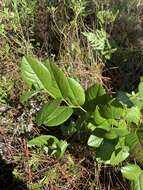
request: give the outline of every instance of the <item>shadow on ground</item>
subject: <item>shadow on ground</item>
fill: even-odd
[[[27,186],[24,183],[24,182],[16,178],[15,177],[12,172],[13,172],[14,168],[14,165],[10,163],[11,164],[6,163],[6,161],[2,159],[1,154],[0,156],[0,190],[28,190]]]

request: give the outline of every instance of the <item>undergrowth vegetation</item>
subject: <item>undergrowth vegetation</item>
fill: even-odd
[[[0,164],[0,186],[1,190],[23,189],[40,190],[66,190],[78,189],[101,190],[122,190],[143,190],[143,122],[142,118],[143,100],[143,0],[122,0],[118,1],[108,0],[28,0],[3,0],[0,4]],[[5,184],[4,179],[10,183]]]

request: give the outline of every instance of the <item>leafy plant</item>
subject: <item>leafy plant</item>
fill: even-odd
[[[109,24],[113,23],[115,20],[119,12],[118,10],[115,14],[111,11],[109,10],[101,10],[97,12],[97,15],[98,21],[101,27],[103,27],[106,23],[106,25]]]
[[[29,141],[28,144],[29,147],[35,147],[44,148],[46,152],[50,155],[54,155],[59,158],[61,158],[63,156],[66,149],[68,145],[66,141],[61,140],[59,141],[56,137],[49,135],[42,135],[40,136],[35,138]]]
[[[39,126],[44,125],[50,127],[59,126],[60,124],[63,132],[65,129],[65,134],[78,135],[79,140],[83,142],[87,142],[88,146],[89,146],[96,150],[96,161],[112,165],[117,165],[127,159],[130,154],[134,155],[139,162],[142,162],[143,154],[143,144],[142,140],[143,135],[143,131],[141,115],[141,111],[143,107],[142,95],[143,89],[143,82],[139,83],[138,93],[127,94],[120,92],[117,97],[113,97],[107,94],[104,88],[100,84],[96,84],[84,91],[80,84],[73,79],[65,76],[63,72],[56,64],[49,61],[42,63],[32,56],[23,57],[21,69],[23,78],[32,89],[46,91],[53,99],[42,107],[36,118],[36,122]],[[49,146],[47,139],[49,136],[41,136],[31,141],[39,146],[39,143]],[[54,137],[49,137],[53,139],[54,147],[56,142],[61,149],[61,143]],[[72,114],[76,115],[77,119],[71,118]],[[67,120],[68,125],[65,124]]]
[[[115,52],[116,50],[116,48],[112,48],[110,42],[109,44],[108,36],[107,32],[103,29],[99,29],[101,30],[96,30],[96,32],[95,33],[91,32],[84,32],[83,34],[86,38],[87,36],[87,39],[92,47],[99,55],[100,56],[108,60],[109,59],[111,58],[111,54]]]

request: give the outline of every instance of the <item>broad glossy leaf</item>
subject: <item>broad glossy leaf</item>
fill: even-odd
[[[110,164],[113,165],[117,165],[122,162],[126,159],[128,158],[129,154],[129,148],[126,146],[124,146],[124,147],[116,149],[113,153],[110,160]]]
[[[54,73],[52,69],[51,64],[55,64],[54,63],[49,61],[48,59],[45,63],[45,65],[48,69],[51,75],[51,82],[52,84],[50,88],[49,87],[49,91],[53,94],[55,98],[63,98],[63,96],[59,87],[56,81]],[[62,76],[64,77],[63,74]]]
[[[65,76],[62,70],[58,68],[58,66],[57,65],[53,63],[48,63],[47,61],[46,65],[47,67],[50,71],[52,78],[52,87],[55,89],[57,89],[56,93],[59,94],[58,97],[62,97],[68,101],[70,103],[76,106],[83,105],[85,101],[85,95],[84,91],[82,87],[78,82],[71,78]]]
[[[34,85],[36,89],[41,89],[48,90],[51,86],[51,76],[49,71],[46,66],[45,66],[39,61],[34,57],[30,56],[25,56],[27,57],[23,57],[21,65],[21,72],[23,80],[25,80],[30,86]]]
[[[93,130],[92,134],[98,137],[103,138],[107,132],[109,130],[105,130],[107,129],[103,126],[100,126],[96,127],[94,131]]]
[[[96,148],[100,146],[103,140],[103,138],[98,137],[94,135],[90,135],[89,139],[88,140],[88,146],[92,147],[96,147]]]
[[[97,125],[100,125],[106,121],[106,119],[102,117],[99,111],[99,107],[97,106],[94,113],[94,120]]]
[[[38,126],[42,125],[47,119],[49,115],[55,111],[57,107],[59,107],[61,103],[61,100],[60,99],[56,99],[52,101],[51,101],[44,105],[40,111],[39,112],[36,118],[36,123],[37,121]]]
[[[141,168],[137,165],[133,164],[130,164],[121,168],[122,175],[127,179],[133,181],[131,180],[136,180],[134,181],[138,180],[139,177],[142,172]]]
[[[116,139],[118,137],[116,133],[112,128],[110,131],[105,133],[104,136],[104,138],[111,140],[112,139]]]
[[[66,141],[60,140],[57,145],[57,150],[56,155],[58,158],[62,158],[63,157],[66,150],[68,146],[68,143]]]
[[[127,128],[113,128],[103,136],[108,139],[114,139],[119,137],[123,137],[129,134],[129,132]]]
[[[102,116],[103,117],[109,119],[118,119],[122,118],[125,114],[125,110],[122,104],[115,99],[112,99],[109,103],[104,105],[105,106],[101,106],[99,111]]]
[[[87,125],[87,129],[91,132],[92,132],[98,127],[92,124],[93,123],[88,123]]]
[[[69,97],[71,91],[68,81],[67,77],[66,77],[61,69],[59,69],[59,68],[55,63],[49,62],[50,63],[46,63],[46,64],[50,71],[53,79],[56,83],[55,82],[55,87],[58,87],[62,95],[62,97],[67,98],[65,97]]]
[[[78,82],[71,78],[68,78],[68,80],[70,87],[72,91],[72,95],[73,94],[70,98],[72,103],[75,105],[83,105],[85,101],[85,95],[84,90],[80,84]]]
[[[118,142],[118,139],[108,140],[104,139],[102,143],[99,148],[96,149],[96,158],[102,160],[102,161],[106,161],[110,160],[111,157],[113,152],[115,151],[115,148]]]
[[[73,109],[67,106],[60,106],[61,101],[59,100],[53,100],[53,101],[45,105],[41,110],[38,115],[36,121],[37,119],[37,124],[39,125],[43,124],[47,126],[56,126],[61,124],[67,120],[72,114],[73,113]]]
[[[99,97],[105,94],[106,93],[104,88],[99,84],[96,84],[87,89],[86,93],[86,97],[87,101],[91,101],[94,100]]]
[[[57,126],[63,123],[67,120],[68,120],[71,115],[72,115],[73,111],[73,109],[69,107],[65,106],[61,106],[57,108],[56,109],[53,113],[50,113],[50,114],[46,120],[45,122],[44,120],[44,124],[48,126]]]

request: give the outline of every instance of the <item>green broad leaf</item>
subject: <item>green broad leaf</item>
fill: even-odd
[[[99,107],[97,106],[94,113],[94,120],[97,125],[100,125],[106,121],[106,119],[101,116],[99,112]]]
[[[62,158],[63,157],[66,150],[68,146],[68,143],[66,141],[60,140],[57,145],[57,151],[55,155],[57,156],[55,157]]]
[[[53,136],[49,135],[41,135],[41,136],[33,138],[32,140],[28,141],[28,147],[33,147],[34,146],[38,147],[42,147],[46,145],[48,145],[49,142],[47,141],[51,141],[51,140],[56,143],[58,143],[59,142],[57,138]]]
[[[128,135],[126,137],[126,145],[129,147],[132,154],[132,156],[133,154],[135,158],[141,163],[143,162],[143,129],[142,127],[140,128],[135,132],[132,132]]]
[[[119,119],[125,116],[125,112],[126,113],[124,108],[122,104],[115,99],[112,99],[110,102],[102,106],[101,106],[99,111],[102,117],[109,119]]]
[[[142,172],[141,168],[137,165],[131,164],[128,165],[121,168],[122,175],[127,179],[133,181],[131,180],[136,181],[137,181]]]
[[[117,165],[122,162],[126,159],[128,158],[129,154],[129,148],[126,146],[124,146],[124,147],[116,149],[113,153],[110,160],[110,164],[114,166]]]
[[[47,119],[49,115],[49,113],[53,113],[56,109],[56,108],[60,106],[61,102],[61,99],[56,99],[52,101],[51,101],[44,105],[37,115],[36,120],[36,124],[37,122],[38,126],[42,125]]]
[[[92,124],[93,123],[88,123],[87,125],[87,129],[91,132],[92,132],[98,127]]]
[[[65,76],[62,70],[58,68],[58,66],[57,65],[53,63],[48,63],[47,61],[46,65],[50,72],[52,77],[52,87],[51,89],[50,87],[50,92],[52,88],[56,89],[58,90],[55,92],[58,94],[58,97],[62,97],[69,102],[69,103],[74,105],[75,106],[79,106],[84,104],[85,100],[85,95],[84,91],[82,87],[78,82],[71,78]],[[57,96],[56,94],[55,95]]]
[[[21,95],[20,100],[21,103],[23,104],[28,101],[28,99],[32,98],[34,96],[40,92],[40,91],[31,90],[26,92],[25,92]]]
[[[96,149],[96,157],[97,159],[102,161],[106,161],[110,160],[112,155],[115,150],[115,148],[118,142],[118,139],[108,140],[106,139],[105,138],[99,148]]]
[[[69,119],[69,118],[73,113],[73,109],[69,107],[65,106],[59,106],[61,107],[57,107],[55,111],[51,113],[50,112],[48,117],[44,122],[44,124],[47,126],[52,126],[50,127],[54,126],[57,126],[63,123],[67,120]]]
[[[116,133],[112,128],[109,132],[105,133],[104,138],[111,140],[112,139],[116,139],[118,137]]]
[[[106,93],[104,88],[99,84],[96,84],[87,89],[86,94],[86,99],[88,102],[94,100],[103,95]]]
[[[139,108],[137,107],[132,107],[128,109],[127,108],[127,112],[126,119],[128,123],[136,123],[134,124],[138,125],[141,117],[141,113]]]
[[[106,120],[111,127],[113,128],[114,126],[118,127],[119,123],[119,121],[114,119],[106,119]]]
[[[65,76],[63,71],[60,69],[59,68],[55,63],[50,62],[46,62],[46,65],[50,72],[56,88],[58,87],[58,89],[60,92],[62,96],[63,97],[65,98],[69,97],[71,91],[68,81],[67,77]]]
[[[127,128],[112,128],[111,130],[104,135],[104,138],[110,139],[114,139],[120,137],[124,137],[129,134],[129,132]]]
[[[88,140],[88,144],[87,142],[88,146],[97,148],[98,147],[100,146],[103,140],[103,138],[100,138],[94,135],[90,135],[89,139]]]
[[[55,63],[50,63],[50,62],[48,59],[45,63],[45,65],[48,69],[51,75],[51,82],[52,84],[50,88],[49,89],[50,93],[54,95],[55,98],[63,98],[63,96],[57,83],[55,79],[55,77],[51,67],[52,66],[50,65]]]
[[[118,137],[124,137],[129,134],[129,132],[127,128],[115,128],[112,130],[114,130]]]
[[[68,80],[70,87],[72,91],[72,95],[73,94],[70,98],[71,102],[75,105],[83,105],[85,101],[85,95],[84,90],[80,84],[78,82],[71,78],[68,78]]]
[[[57,126],[63,123],[72,115],[73,111],[73,109],[67,106],[60,106],[61,100],[57,99],[56,99],[45,105],[44,106],[38,114],[36,119],[37,123],[39,126],[43,124],[50,127]]]
[[[103,94],[105,95],[98,96],[94,99],[90,101],[87,101],[87,98],[85,104],[84,105],[84,109],[91,113],[95,111],[96,106],[100,106],[98,107],[106,105],[109,101],[111,101],[112,98],[107,94]]]
[[[132,181],[131,184],[131,190],[142,190],[143,188],[143,172],[142,172],[136,181]]]
[[[100,138],[104,138],[104,137],[108,130],[105,130],[107,129],[103,126],[100,126],[96,127],[94,131],[93,130],[92,134]]]
[[[51,76],[49,71],[45,65],[44,65],[34,57],[30,56],[25,56],[27,57],[23,57],[21,65],[21,72],[23,80],[25,80],[30,87],[31,87],[33,84],[36,89],[43,89],[48,91],[48,90],[51,86]]]

